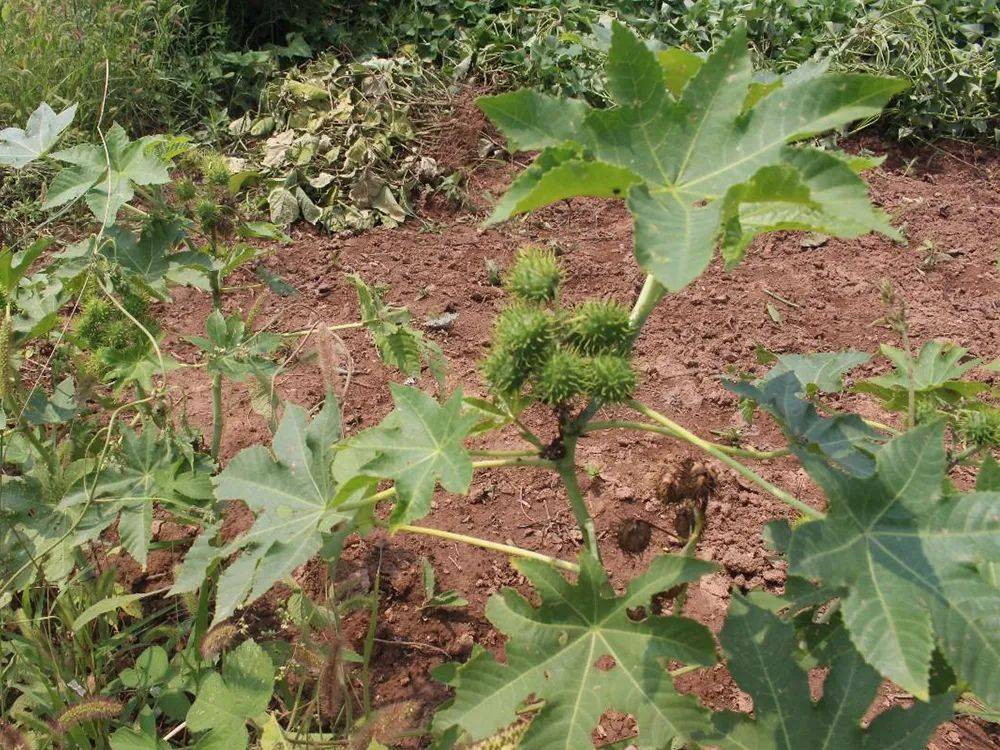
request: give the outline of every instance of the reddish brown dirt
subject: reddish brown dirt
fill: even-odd
[[[831,351],[851,347],[871,352],[894,336],[881,325],[880,281],[887,278],[907,301],[913,338],[919,343],[935,337],[949,338],[988,360],[1000,355],[1000,300],[997,263],[1000,214],[998,153],[963,149],[908,152],[871,140],[852,145],[890,154],[885,165],[869,174],[873,197],[905,227],[909,247],[875,236],[806,248],[797,234],[774,235],[755,243],[743,265],[726,274],[717,264],[696,283],[663,301],[651,317],[636,350],[642,374],[639,398],[705,436],[740,424],[734,397],[718,381],[728,368],[761,372],[754,355],[758,344],[777,352]],[[473,211],[432,216],[350,238],[326,237],[304,228],[263,263],[301,291],[295,299],[280,299],[255,287],[236,292],[226,300],[229,308],[248,310],[262,294],[257,321],[285,331],[357,319],[357,302],[343,275],[350,271],[391,286],[391,299],[410,308],[418,322],[449,309],[459,316],[448,333],[431,333],[450,359],[449,389],[461,385],[467,394],[484,393],[475,365],[486,349],[493,317],[504,303],[502,292],[486,283],[485,261],[508,264],[517,248],[529,242],[557,247],[568,271],[565,295],[572,301],[595,295],[631,302],[643,278],[631,255],[631,222],[622,204],[581,199],[559,204],[524,219],[486,230],[479,226],[487,208],[511,180],[517,165],[493,162],[470,177]],[[487,597],[505,585],[524,586],[516,571],[499,555],[426,537],[374,536],[349,540],[338,577],[364,589],[381,563],[383,590],[373,689],[376,703],[413,698],[430,708],[448,693],[427,675],[429,668],[448,659],[467,655],[473,640],[493,650],[503,642],[482,615]],[[658,474],[692,453],[685,445],[651,436],[602,433],[581,442],[580,463],[590,471],[583,482],[614,583],[619,586],[644,570],[655,554],[678,546],[658,530],[647,552],[633,557],[618,550],[613,533],[621,520],[635,515],[669,529],[672,519],[652,498]],[[579,539],[556,478],[537,471],[494,470],[477,474],[468,498],[439,493],[426,524],[517,544],[569,559],[577,553]],[[762,545],[761,528],[770,519],[790,515],[787,508],[717,465],[721,488],[711,502],[698,557],[719,562],[722,570],[692,587],[685,612],[716,630],[722,625],[731,588],[781,590],[785,570]],[[392,408],[386,381],[402,378],[381,366],[365,334],[349,330],[344,337],[356,370],[343,407],[349,433],[374,424]],[[204,294],[180,290],[162,312],[169,335],[164,348],[187,362],[195,355],[181,336],[199,333],[211,305]],[[246,390],[227,386],[224,458],[270,437],[265,421],[252,412]],[[721,666],[684,677],[679,683],[714,708],[751,708]],[[420,556],[433,561],[441,588],[456,588],[472,602],[467,611],[448,614],[421,611]],[[282,397],[311,407],[319,403],[324,389],[317,365],[301,358],[278,380]],[[939,729],[931,748],[1000,748],[995,731],[965,720]],[[763,476],[819,507],[822,499],[794,460],[783,459],[758,467]],[[190,422],[207,431],[210,423],[209,382],[187,370],[180,381]],[[748,444],[762,448],[780,445],[778,430],[763,416],[746,433]],[[322,564],[304,567],[299,579],[310,594],[323,595],[327,581]],[[610,717],[597,734],[620,737],[628,722]],[[361,639],[367,618],[360,613],[348,619],[347,636]],[[228,521],[233,534],[249,524],[248,513],[234,507]],[[844,400],[870,417],[878,412],[860,396]],[[495,436],[489,447],[510,448],[513,437]],[[229,282],[250,285],[257,280],[247,271]],[[533,414],[533,425],[545,431],[547,415]],[[768,302],[780,312],[780,325],[768,315]],[[433,390],[432,378],[425,372],[418,385]],[[861,368],[865,375],[884,369],[883,363]],[[886,691],[880,706],[900,698]],[[919,246],[933,247],[931,263]]]

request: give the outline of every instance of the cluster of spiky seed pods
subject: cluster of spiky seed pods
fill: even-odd
[[[578,398],[588,397],[604,403],[627,401],[635,388],[636,378],[630,359],[635,330],[627,308],[610,301],[588,300],[567,309],[559,303],[563,274],[553,251],[527,247],[520,251],[505,280],[505,285],[514,300],[497,318],[490,352],[483,365],[483,372],[492,390],[503,395],[522,394],[552,406],[565,405]]]

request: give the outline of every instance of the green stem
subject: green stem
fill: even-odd
[[[489,459],[473,462],[473,469],[479,469],[518,466],[527,466],[558,470],[558,466],[555,462],[541,458],[523,457],[518,456],[514,457]]]
[[[566,489],[569,502],[575,518],[584,536],[584,544],[596,561],[601,561],[594,521],[590,514],[578,482],[576,471],[575,456],[576,438],[565,437],[566,455],[556,463],[556,468]]]
[[[211,456],[214,461],[218,461],[221,445],[224,418],[222,388],[222,374],[213,374],[212,387],[213,431],[211,446]],[[213,309],[221,313],[222,307],[221,277],[218,271],[208,273],[213,304]]]
[[[632,400],[629,405],[636,411],[670,429],[678,438],[695,445],[724,463],[746,479],[760,486],[781,501],[811,519],[816,520],[825,518],[824,514],[812,508],[782,489],[772,484],[737,460],[663,415],[639,402]]]
[[[338,324],[327,326],[326,329],[331,332],[361,328],[365,325],[364,321]],[[301,336],[315,332],[316,327],[290,332],[279,334],[286,337],[296,337]]]
[[[486,540],[479,538],[428,527],[408,525],[396,526],[395,530],[435,537],[467,544],[517,557],[536,560],[550,564],[555,567],[573,572],[579,572],[579,566],[574,563],[518,547]]]
[[[483,449],[470,449],[469,454],[476,457],[501,458],[526,458],[538,456],[538,450],[532,450],[510,451]]]
[[[221,448],[224,415],[223,410],[222,381],[222,373],[213,375],[212,386],[213,432],[211,446],[211,456],[214,461],[218,460]]]
[[[675,432],[666,427],[639,422],[619,420],[608,420],[610,421],[592,422],[583,429],[583,435],[605,429],[629,429],[653,432],[671,437],[680,438]],[[762,451],[751,449],[733,447],[709,441],[704,441],[729,455],[748,459],[761,460],[767,460],[790,455],[790,449],[779,449],[768,451]]]
[[[650,274],[646,278],[643,286],[630,314],[630,319],[633,325],[636,337],[656,305],[665,295],[667,290]]]
[[[529,466],[541,468],[557,469],[557,465],[551,461],[519,457],[512,457],[500,459],[492,459],[473,462],[473,469],[483,469],[513,466]],[[395,496],[397,492],[396,487],[392,486],[363,499],[337,506],[338,511],[347,511],[376,505]]]

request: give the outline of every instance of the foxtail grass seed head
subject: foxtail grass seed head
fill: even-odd
[[[227,649],[239,632],[239,629],[236,624],[224,622],[211,629],[203,638],[200,647],[200,652],[203,658],[207,659]]]
[[[510,725],[499,732],[470,746],[468,750],[517,750],[531,722],[523,720]]]
[[[322,716],[328,719],[336,719],[344,700],[345,684],[342,655],[339,640],[329,643],[325,661],[320,670],[317,681],[317,695],[318,705]]]
[[[594,398],[605,403],[619,403],[629,399],[636,387],[636,376],[629,360],[622,356],[605,354],[596,356],[589,361],[587,369],[587,392]]]
[[[3,321],[0,325],[0,400],[8,395],[13,379],[13,352],[12,341],[13,333],[11,316],[5,313]]]
[[[121,713],[123,706],[120,702],[112,698],[103,696],[95,696],[86,698],[64,710],[57,718],[54,728],[60,734],[64,733],[81,723],[88,721],[114,718]]]
[[[634,334],[634,327],[630,319],[630,311],[618,303],[607,301],[591,300],[583,303],[573,310],[568,327],[568,341],[582,353],[589,356],[605,354],[627,355],[631,350]]]
[[[0,750],[28,750],[29,746],[27,738],[18,728],[11,724],[4,722],[0,724]]]
[[[587,384],[587,363],[581,356],[571,350],[557,349],[542,368],[534,382],[534,395],[544,403],[553,406],[567,403],[584,392]]]
[[[336,394],[340,383],[339,363],[340,359],[337,354],[338,348],[338,342],[328,327],[324,325],[318,329],[316,339],[316,350],[320,369],[327,392]]]
[[[506,278],[506,286],[514,296],[525,302],[540,303],[552,302],[557,298],[563,279],[563,274],[554,253],[550,250],[530,247],[520,250]]]

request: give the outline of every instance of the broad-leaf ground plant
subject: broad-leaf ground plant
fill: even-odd
[[[636,261],[647,277],[637,300],[565,302],[559,260],[541,248],[523,248],[504,281],[510,302],[496,320],[491,350],[481,367],[489,398],[444,392],[440,353],[409,327],[407,314],[356,277],[362,320],[384,360],[415,376],[426,362],[443,392],[436,398],[411,385],[391,385],[394,408],[376,427],[346,434],[332,377],[321,409],[278,404],[272,386],[284,337],[222,312],[223,277],[247,256],[224,242],[221,172],[179,190],[180,210],[158,188],[169,179],[171,141],[129,141],[123,131],[108,131],[104,162],[87,146],[51,155],[67,166],[50,187],[49,201],[83,200],[102,225],[94,236],[53,255],[43,271],[31,273],[46,244],[3,254],[4,350],[3,612],[23,635],[4,639],[3,731],[14,743],[110,747],[386,746],[405,733],[431,735],[436,747],[583,749],[606,711],[629,713],[638,729],[629,742],[639,748],[922,748],[962,695],[988,707],[1000,704],[1000,469],[990,454],[1000,446],[1000,418],[988,388],[968,378],[982,364],[957,347],[931,343],[914,353],[899,300],[887,289],[888,320],[903,348],[882,347],[895,371],[854,386],[901,415],[902,430],[830,408],[822,397],[844,389],[844,374],[871,359],[860,351],[778,356],[767,376],[727,382],[750,415],[759,408],[778,423],[789,445],[766,451],[707,441],[637,399],[633,348],[657,302],[703,275],[718,251],[727,267],[739,263],[758,233],[806,229],[847,238],[873,231],[896,237],[887,216],[870,204],[860,172],[873,162],[813,144],[812,137],[874,115],[903,87],[898,81],[805,66],[765,84],[753,77],[744,34],[738,31],[706,58],[648,44],[616,23],[605,64],[610,108],[524,90],[483,98],[480,105],[515,148],[539,152],[495,208],[497,222],[575,195],[624,200],[634,219]],[[346,536],[376,528],[467,543],[510,556],[535,592],[530,600],[509,588],[490,598],[485,614],[506,639],[502,657],[477,648],[464,664],[446,664],[434,674],[455,691],[426,727],[412,726],[408,703],[373,710],[367,680],[379,586],[362,601],[374,618],[361,655],[337,640],[337,621],[357,600],[312,601],[296,590],[286,608],[303,637],[292,654],[239,638],[239,613],[280,582],[296,588],[292,572],[317,554],[335,566]],[[770,524],[766,541],[789,562],[785,594],[734,595],[718,646],[708,628],[682,614],[687,585],[716,568],[697,558],[697,542],[716,479],[710,466],[690,460],[662,483],[657,495],[679,508],[682,553],[657,556],[646,571],[616,591],[602,563],[595,525],[578,483],[577,444],[586,435],[614,429],[653,432],[691,445],[795,510],[795,519]],[[175,419],[162,399],[168,366],[149,307],[177,284],[191,284],[214,296],[205,336],[193,339],[218,395],[223,378],[268,383],[273,437],[218,466],[221,406],[210,444]],[[505,466],[559,475],[583,541],[576,561],[421,525],[437,488],[465,494],[477,470]],[[94,566],[115,522],[121,548],[141,565],[150,551],[153,507],[200,528],[168,588],[128,594]],[[721,661],[754,702],[753,714],[711,711],[674,687],[674,678]],[[7,164],[44,157],[69,117],[44,108],[23,133],[4,131],[0,156]],[[746,463],[782,456],[797,459],[827,499],[823,512],[763,478]],[[176,625],[119,674],[97,667],[153,618],[138,600],[154,596]],[[25,387],[26,347],[56,338],[48,384]],[[255,518],[247,533],[224,536],[218,503],[242,499]],[[895,683],[914,700],[865,720],[883,678]],[[502,428],[522,437],[522,449],[499,452],[469,448],[469,440]],[[645,549],[650,531],[637,524],[617,534],[624,549]],[[551,416],[554,438],[543,439],[525,425],[527,410]],[[436,593],[431,569],[425,607],[459,606],[459,592]],[[959,464],[977,473],[975,491],[961,492],[949,476]],[[88,409],[81,387],[112,412],[104,422]],[[824,667],[821,698],[811,699],[809,669]],[[80,322],[60,328],[64,307],[86,307]],[[47,671],[43,657],[63,650],[68,654]],[[45,308],[36,290],[64,294]]]

